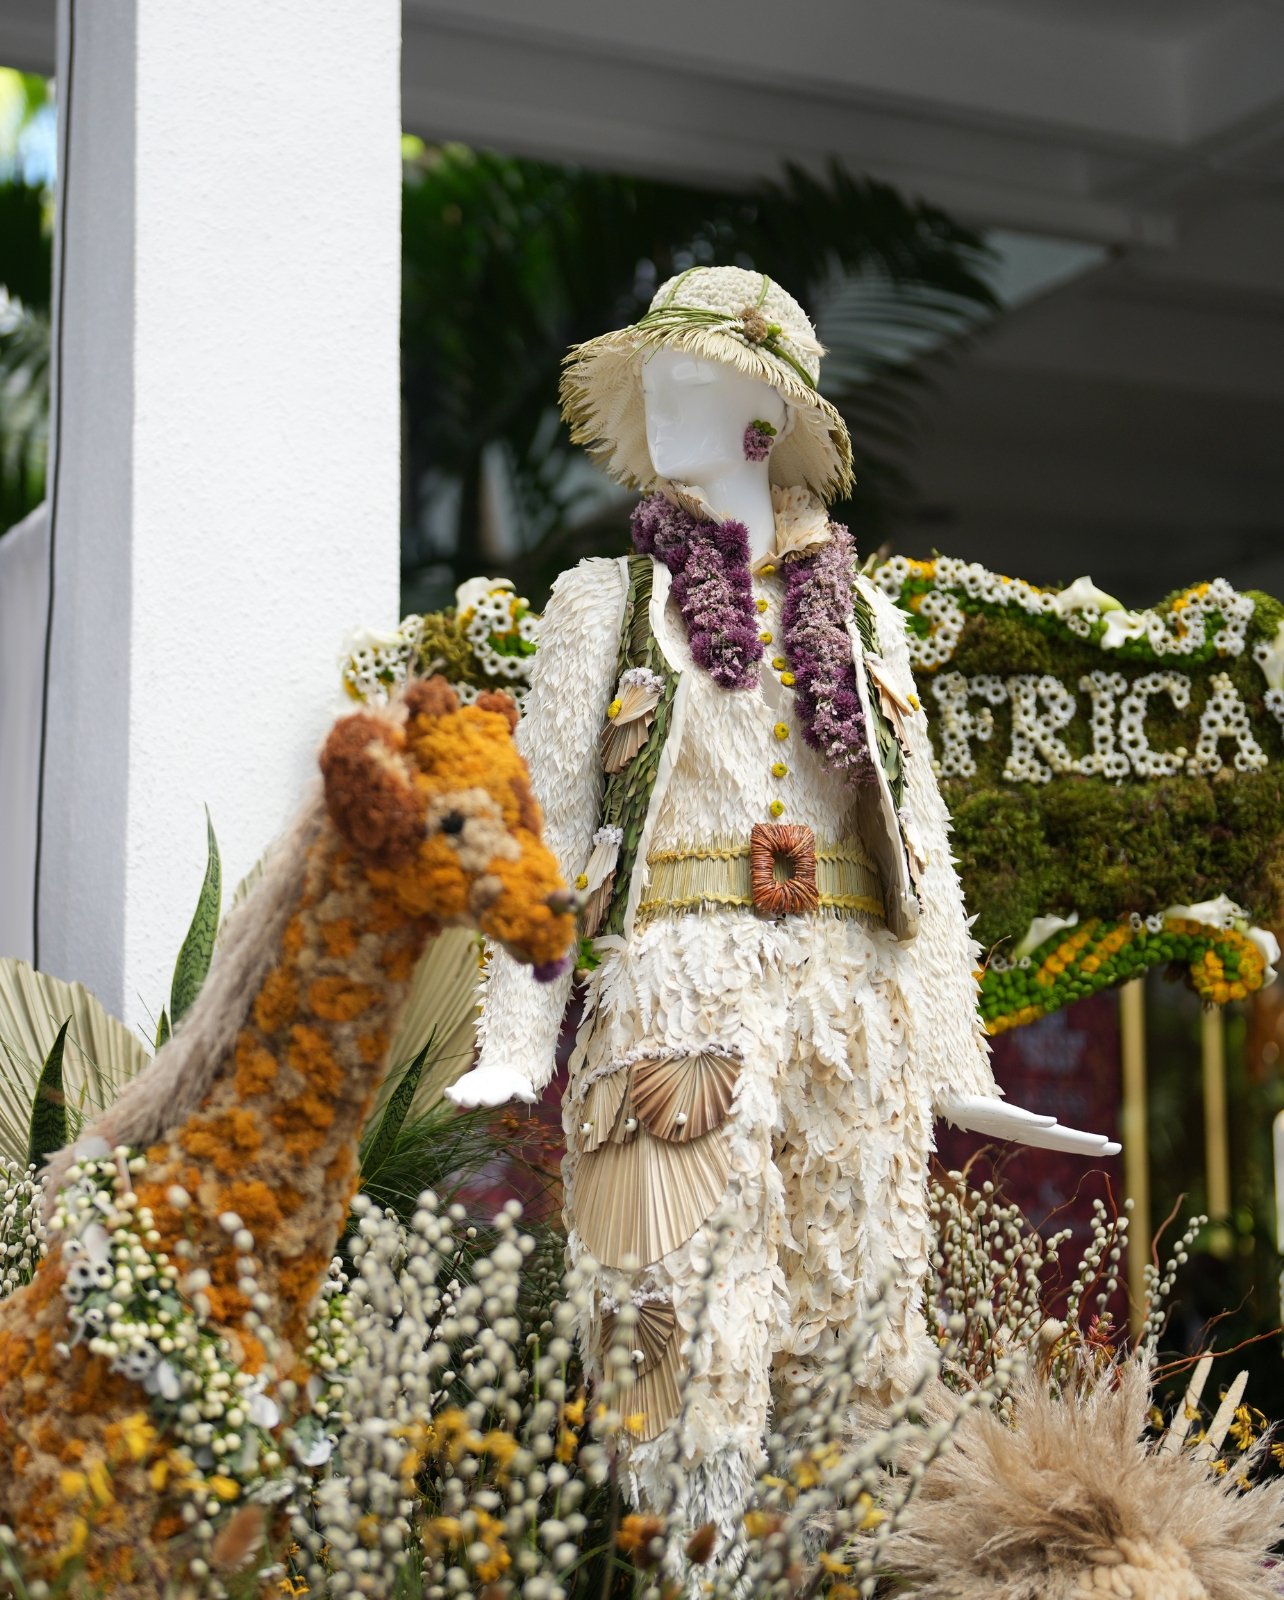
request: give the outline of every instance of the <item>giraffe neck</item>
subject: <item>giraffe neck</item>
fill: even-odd
[[[358,1175],[358,1140],[384,1072],[388,1046],[416,965],[436,925],[401,908],[391,890],[374,888],[362,865],[331,827],[325,826],[311,848],[302,892],[284,930],[277,958],[247,1007],[229,1059],[221,1062],[209,1090],[196,1110],[152,1151],[146,1196],[163,1238],[190,1236],[192,1215],[204,1218],[206,1266],[214,1320],[234,1328],[248,1307],[236,1286],[238,1265],[217,1219],[233,1212],[254,1236],[261,1284],[276,1303],[275,1323],[295,1349],[338,1239]],[[174,1212],[166,1193],[178,1183],[197,1204],[186,1217]]]

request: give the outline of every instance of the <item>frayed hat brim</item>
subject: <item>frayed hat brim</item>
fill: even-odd
[[[786,361],[724,327],[704,325],[652,328],[636,325],[599,336],[573,348],[565,359],[560,388],[562,411],[574,442],[583,445],[610,476],[625,486],[647,492],[660,484],[647,448],[641,366],[650,354],[664,347],[728,365],[771,385],[793,410],[793,425],[773,447],[769,460],[769,479],[784,486],[805,483],[827,503],[846,494],[853,484],[850,436],[840,413]]]

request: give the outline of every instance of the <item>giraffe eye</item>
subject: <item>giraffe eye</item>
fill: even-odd
[[[460,811],[449,811],[442,819],[440,825],[441,832],[450,835],[459,835],[463,830],[466,819]]]

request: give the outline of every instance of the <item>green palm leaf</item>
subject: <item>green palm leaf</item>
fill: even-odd
[[[62,1024],[45,1060],[36,1089],[31,1120],[26,1164],[40,1170],[48,1157],[66,1144],[68,1137],[66,1102],[63,1079],[63,1059],[68,1029],[72,1020],[70,1015]]]
[[[172,984],[169,1011],[170,1024],[176,1025],[197,997],[207,975],[212,958],[218,930],[221,901],[221,864],[217,842],[207,807],[206,813],[208,846],[207,866],[194,916],[177,958]]]

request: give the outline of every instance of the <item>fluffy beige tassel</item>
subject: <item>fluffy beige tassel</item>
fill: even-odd
[[[1143,1437],[1152,1397],[1146,1366],[1131,1360],[1062,1399],[1051,1395],[1046,1380],[1030,1372],[1013,1389],[1015,1427],[980,1409],[966,1413],[945,1451],[927,1467],[920,1491],[902,1513],[886,1549],[886,1564],[913,1600],[1263,1600],[1278,1593],[1264,1564],[1284,1531],[1284,1485],[1274,1480],[1241,1492],[1231,1471],[1219,1477],[1189,1449],[1166,1453]]]

